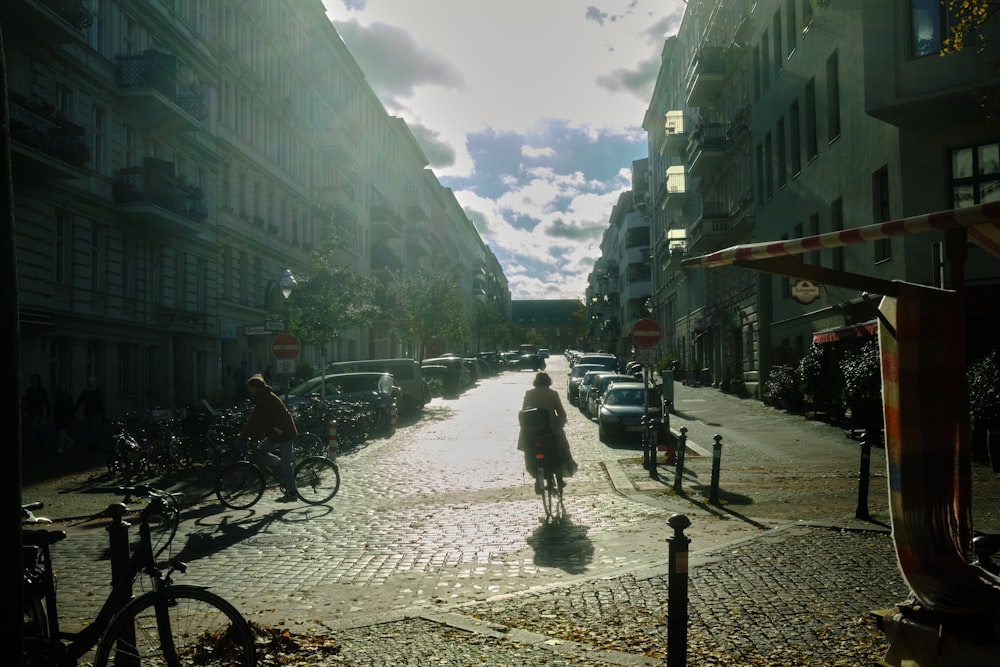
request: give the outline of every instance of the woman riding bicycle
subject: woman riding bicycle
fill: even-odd
[[[254,403],[254,408],[246,424],[239,435],[240,439],[248,438],[261,441],[258,448],[273,464],[280,459],[274,452],[278,451],[280,455],[281,470],[285,493],[278,502],[294,502],[297,498],[297,492],[293,464],[293,444],[298,433],[293,417],[281,399],[266,382],[259,372],[247,380],[247,388],[250,396]]]
[[[568,442],[563,428],[567,421],[567,414],[563,406],[558,392],[551,388],[552,381],[547,372],[538,372],[533,381],[533,388],[526,391],[522,403],[522,409],[533,408],[544,410],[550,414],[550,429],[555,438],[556,447],[560,455],[561,465],[556,471],[556,475],[560,488],[565,486],[564,477],[572,476],[578,467],[571,454]],[[519,442],[518,448],[523,450],[524,443]]]

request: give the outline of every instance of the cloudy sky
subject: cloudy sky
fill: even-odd
[[[612,208],[621,192],[630,188],[630,162],[648,155],[641,123],[650,98],[665,37],[675,34],[684,9],[682,0],[547,0],[324,0],[329,16],[388,112],[404,119],[416,137],[442,185],[450,187],[502,265],[514,299],[581,299]]]

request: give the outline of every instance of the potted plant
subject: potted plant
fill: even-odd
[[[798,364],[797,370],[800,381],[800,387],[806,407],[812,406],[813,412],[818,413],[829,409],[831,398],[829,389],[832,381],[826,371],[826,348],[813,343]]]
[[[854,436],[860,431],[881,433],[882,425],[881,369],[878,343],[876,339],[871,339],[854,352],[845,356],[840,363],[843,382],[842,394],[844,403],[851,413],[850,436]]]
[[[779,365],[772,368],[765,384],[765,396],[770,404],[789,410],[795,410],[801,402],[800,380],[796,369],[787,365]]]
[[[1000,429],[1000,360],[996,350],[991,350],[976,361],[968,366],[967,370],[969,410],[973,456],[981,459],[990,458],[996,466],[1000,465],[1000,452],[988,452],[989,442],[989,432]]]

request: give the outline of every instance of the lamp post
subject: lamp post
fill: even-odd
[[[297,283],[295,278],[289,269],[285,269],[279,281],[279,285],[281,293],[284,299],[284,320],[283,325],[286,333],[289,329],[289,298]],[[285,381],[285,401],[288,397],[288,390],[291,377],[291,373],[286,366]]]
[[[644,460],[651,479],[659,479],[656,467],[657,433],[650,422],[649,413],[649,388],[651,369],[648,359],[643,359],[644,398],[643,407],[643,430]],[[654,307],[653,300],[649,296],[643,305],[648,314],[652,314]]]

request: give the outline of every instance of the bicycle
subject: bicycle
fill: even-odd
[[[259,501],[268,487],[283,487],[280,466],[264,462],[256,444],[245,443],[236,461],[223,468],[216,477],[215,494],[221,503],[230,509],[248,509]],[[294,446],[295,458],[294,469],[297,497],[307,504],[316,505],[328,502],[339,491],[340,481],[339,467],[329,457],[314,452],[322,451],[322,442],[318,436],[310,433],[303,433],[297,436]]]
[[[67,538],[62,530],[22,529],[24,575],[22,592],[24,664],[29,667],[75,667],[80,659],[96,648],[95,667],[114,665],[234,665],[250,667],[256,664],[255,639],[248,622],[231,603],[201,586],[175,585],[171,578],[174,571],[186,572],[187,565],[171,561],[165,574],[156,564],[150,518],[158,514],[176,517],[176,506],[170,494],[148,486],[128,486],[94,491],[149,498],[151,502],[140,512],[140,540],[129,554],[127,531],[129,524],[122,519],[129,508],[123,503],[110,504],[106,512],[114,520],[108,529],[111,551],[121,557],[122,569],[114,574],[112,588],[95,619],[78,632],[66,632],[60,628],[56,585],[50,550],[51,546]],[[152,583],[149,590],[133,598],[133,587],[144,573]],[[27,507],[39,508],[39,502]]]
[[[556,445],[555,436],[550,430],[549,417],[547,411],[529,408],[519,412],[519,422],[521,426],[521,442],[523,442],[526,468],[533,476],[535,493],[541,496],[546,522],[558,522],[565,518],[565,507],[563,497],[563,485],[555,472],[561,465],[561,459]]]

